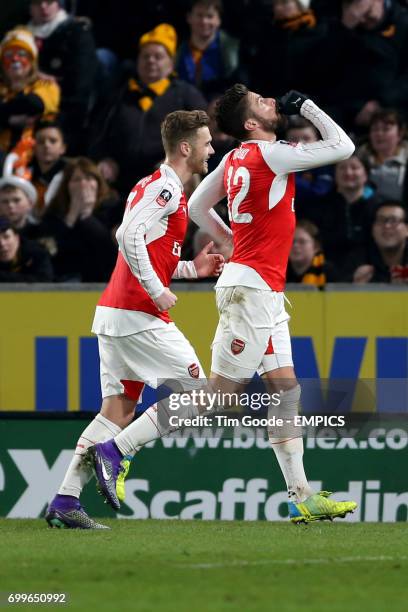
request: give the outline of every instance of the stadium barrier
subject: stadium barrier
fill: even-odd
[[[95,306],[102,287],[74,285],[70,287],[54,285],[16,287],[11,285],[0,287],[0,411],[97,411],[101,405],[97,340],[90,332]],[[304,379],[373,379],[381,381],[394,380],[406,381],[408,374],[408,291],[386,286],[374,286],[364,290],[333,285],[333,291],[298,291],[292,286],[287,293],[293,308],[289,307],[294,361],[298,377]],[[211,284],[182,283],[174,287],[179,299],[172,313],[177,324],[194,346],[205,370],[210,370],[210,344],[218,321]],[[390,411],[388,385],[384,382],[386,392],[378,394],[378,404],[370,410]],[[404,384],[394,396],[395,402],[392,411],[405,411]],[[351,410],[358,409],[358,397]]]
[[[236,428],[229,438],[219,427],[212,431],[190,430],[187,435],[176,434],[150,443],[135,457],[126,484],[126,502],[116,516],[120,519],[164,519],[285,520],[287,512],[284,483],[263,429]],[[365,440],[356,441],[353,436],[334,439],[305,438],[305,466],[315,490],[334,490],[336,499],[355,499],[359,507],[346,521],[372,521],[391,522],[408,520],[408,490],[405,466],[408,460],[408,442],[406,431],[397,424],[387,430],[372,430]],[[73,452],[73,447],[86,423],[78,414],[66,414],[56,418],[33,413],[0,418],[0,516],[16,518],[41,516],[60,484]],[[96,493],[93,480],[81,498],[91,516],[114,516]]]
[[[383,428],[374,425],[364,438],[356,437],[352,431],[343,431],[339,437],[306,437],[305,466],[315,488],[336,491],[336,498],[353,498],[360,504],[357,511],[347,521],[408,521],[408,486],[404,467],[408,457],[408,438],[406,434],[408,353],[408,293],[389,287],[372,287],[365,291],[335,286],[331,292],[288,290],[288,296],[293,305],[291,326],[295,366],[301,379],[373,379],[379,391],[375,402],[364,410],[377,414],[400,412],[400,420]],[[100,287],[17,287],[2,287],[0,305],[0,517],[39,517],[61,482],[76,440],[100,402],[97,345],[89,330]],[[195,429],[150,444],[136,457],[127,481],[127,501],[117,518],[179,518],[269,520],[285,520],[286,512],[284,484],[264,431],[238,427],[227,435],[220,427],[210,431]],[[208,370],[210,354],[209,346],[217,321],[213,295],[207,285],[175,286],[179,299],[173,318],[196,348],[204,367]],[[93,485],[84,492],[84,503],[91,515],[108,517],[111,513],[95,493]],[[357,396],[350,407],[352,412],[362,407]]]

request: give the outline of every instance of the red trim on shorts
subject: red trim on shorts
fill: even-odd
[[[265,350],[265,355],[274,354],[274,348],[272,343],[272,339],[270,336],[269,340],[266,351]]]
[[[120,381],[124,387],[124,394],[130,399],[137,401],[140,396],[144,386],[144,383],[139,381],[121,379]]]

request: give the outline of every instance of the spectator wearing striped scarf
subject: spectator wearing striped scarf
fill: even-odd
[[[326,260],[320,244],[318,229],[313,223],[307,220],[299,220],[295,232],[294,239],[289,259],[287,274],[287,282],[298,283],[314,286],[320,289],[324,289],[325,283],[336,280],[333,266]]]

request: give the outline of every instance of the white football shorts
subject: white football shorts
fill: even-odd
[[[192,346],[174,323],[170,323],[165,327],[142,331],[128,336],[116,337],[104,335],[98,335],[102,397],[124,394],[127,381],[140,381],[154,388],[166,381],[180,381],[185,391],[203,386],[199,379],[205,377],[204,371]]]
[[[220,318],[212,346],[212,371],[233,381],[242,382],[252,378],[255,373],[262,374],[282,367],[293,366],[292,354],[288,322],[290,318],[285,309],[284,297],[283,293],[241,286],[221,287],[216,289],[216,300]]]

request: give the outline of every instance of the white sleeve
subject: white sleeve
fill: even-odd
[[[286,174],[290,172],[302,171],[313,168],[339,162],[350,157],[356,148],[352,141],[340,126],[335,123],[329,116],[310,100],[306,100],[301,107],[301,115],[310,121],[320,132],[322,139],[316,142],[308,143],[299,143],[295,146],[284,142],[278,142],[272,145],[268,145],[263,148],[264,159],[276,174]]]
[[[177,210],[179,204],[181,193],[174,193],[174,186],[170,190],[173,194],[169,202],[164,206],[158,205],[156,199],[167,184],[160,183],[158,187],[153,183],[151,189],[147,188],[141,201],[125,215],[121,225],[117,231],[116,236],[120,250],[131,271],[152,299],[156,299],[163,291],[165,287],[152,267],[146,245],[145,237],[148,231],[163,218]]]
[[[202,181],[193,193],[188,202],[190,218],[203,230],[210,235],[213,240],[219,245],[232,243],[232,233],[229,227],[223,221],[213,208],[217,203],[225,197],[226,193],[224,185],[224,168],[226,159],[229,154],[226,154],[221,161],[217,168],[206,177]]]
[[[197,272],[195,266],[194,261],[179,261],[176,269],[172,277],[174,279],[189,279],[189,280],[198,278]]]

